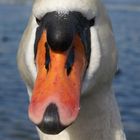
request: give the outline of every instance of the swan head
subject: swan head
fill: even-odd
[[[82,0],[84,1],[75,0],[74,2],[61,0],[56,1],[54,0],[49,1],[45,0],[37,0],[34,5],[33,10],[34,16],[34,20],[38,25],[36,31],[34,47],[34,59],[35,67],[37,71],[37,76],[35,81],[30,104],[29,107],[29,116],[32,121],[39,127],[41,131],[47,134],[58,134],[71,124],[77,119],[80,109],[80,99],[81,95],[90,91],[91,92],[95,85],[98,85],[111,83],[116,67],[116,51],[114,45],[114,41],[110,24],[104,10],[100,8],[102,7],[99,1],[93,0]]]

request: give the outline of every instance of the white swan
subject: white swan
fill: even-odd
[[[114,39],[110,22],[102,3],[98,0],[37,0],[34,2],[33,11],[29,23],[23,35],[18,52],[18,66],[22,77],[26,85],[30,97],[29,116],[32,121],[38,126],[37,129],[41,140],[125,140],[125,136],[121,122],[120,114],[117,106],[112,87],[112,81],[117,65],[117,52],[114,43]]]

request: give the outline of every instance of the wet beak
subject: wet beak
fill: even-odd
[[[47,45],[47,35],[46,31],[43,31],[42,35],[39,41],[38,46],[36,57],[37,77],[35,83],[31,100],[29,107],[29,116],[32,121],[45,133],[52,134],[56,134],[60,132],[65,128],[75,121],[78,115],[80,108],[80,95],[82,82],[86,66],[86,62],[84,48],[80,38],[78,35],[75,35],[71,47],[67,50],[63,52],[54,51]]]

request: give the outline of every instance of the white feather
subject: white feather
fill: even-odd
[[[27,46],[25,46],[26,48],[26,54],[25,58],[26,64],[30,72],[33,77],[34,82],[35,81],[37,74],[35,63],[34,58],[34,44],[35,40],[36,28],[38,27],[34,27],[31,34],[31,39],[29,41]]]
[[[70,11],[78,11],[82,13],[83,15],[89,19],[90,19],[96,16],[97,12],[98,4],[100,3],[99,0],[56,0],[58,1],[54,0],[36,0],[35,5],[34,3],[33,10],[34,16],[39,18],[43,17],[46,13],[54,11],[61,11],[65,12]]]
[[[88,89],[93,86],[96,81],[95,80],[96,73],[99,68],[101,59],[101,50],[98,37],[97,32],[95,27],[93,25],[93,28],[92,26],[90,30],[91,34],[91,51],[90,62],[88,68],[86,72],[85,78],[83,83],[82,92],[82,93],[86,93],[87,89]]]

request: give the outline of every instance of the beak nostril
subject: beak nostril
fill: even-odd
[[[45,43],[46,51],[46,57],[45,66],[47,70],[48,72],[49,70],[50,59],[50,55],[48,43]]]
[[[65,66],[67,70],[67,75],[69,75],[72,69],[72,68],[74,61],[74,56],[75,58],[74,53],[74,47],[72,47],[69,53],[67,61]]]
[[[45,112],[43,120],[38,126],[41,131],[47,134],[57,134],[59,133],[67,127],[67,126],[62,125],[59,118],[59,115],[57,107],[55,104],[50,104],[47,108],[46,112]]]

